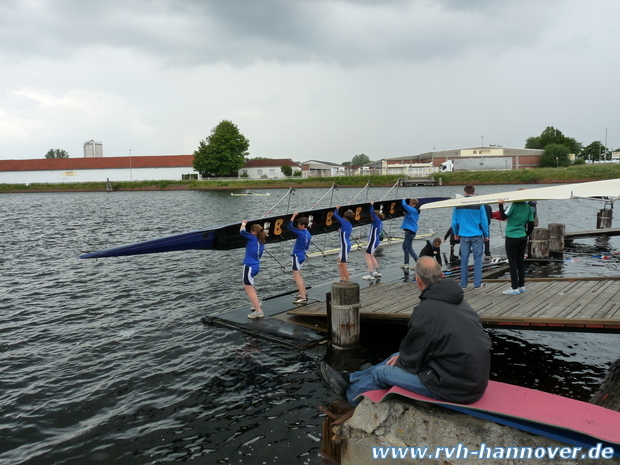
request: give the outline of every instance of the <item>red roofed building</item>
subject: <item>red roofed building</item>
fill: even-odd
[[[289,158],[290,159],[249,159],[246,163],[238,172],[240,177],[254,179],[274,179],[286,177],[281,170],[282,166],[287,165],[292,168],[293,172],[302,170],[302,166],[298,163]]]
[[[0,160],[0,183],[8,184],[37,183],[88,182],[122,181],[165,180],[181,180],[184,175],[192,174],[197,175],[193,168],[193,155],[168,155],[164,156],[143,156],[79,158],[35,159],[19,160]]]

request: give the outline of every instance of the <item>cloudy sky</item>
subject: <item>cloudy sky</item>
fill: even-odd
[[[250,156],[344,161],[362,152],[374,159],[410,155],[438,149],[496,144],[506,147],[523,147],[526,139],[552,126],[585,144],[607,138],[609,148],[620,148],[620,26],[619,0],[53,0],[2,0],[0,7],[0,159],[42,158],[50,148],[67,150],[71,157],[83,157],[83,143],[92,139],[103,142],[104,156],[148,155],[191,154],[221,120],[231,120],[250,141]]]

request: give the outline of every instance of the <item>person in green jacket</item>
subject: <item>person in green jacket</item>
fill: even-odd
[[[505,211],[503,198],[498,201],[500,215],[500,219],[507,220],[505,236],[505,247],[508,260],[511,280],[511,288],[502,293],[506,295],[517,295],[526,292],[525,285],[525,256],[527,241],[534,223],[534,217],[532,209],[527,202],[513,202],[509,209]]]

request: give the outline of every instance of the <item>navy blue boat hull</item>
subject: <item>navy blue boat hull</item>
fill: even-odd
[[[206,250],[225,250],[246,247],[246,239],[238,233],[242,223],[234,223],[228,225],[218,226],[117,247],[97,252],[80,255],[82,259],[135,255],[199,249]],[[287,214],[268,217],[248,221],[247,228],[254,224],[261,224],[268,233],[267,243],[271,243],[294,239],[296,235],[288,230],[287,226],[292,214]],[[337,231],[340,225],[333,217],[334,207],[298,212],[298,217],[307,216],[311,221],[309,229],[312,236]],[[340,210],[340,216],[347,210],[351,210],[355,215],[354,227],[371,223],[369,202],[350,205],[342,206]],[[381,209],[386,219],[402,217],[404,213],[400,199],[377,202],[373,205],[375,209]],[[447,199],[444,197],[418,198],[420,206],[424,204]]]

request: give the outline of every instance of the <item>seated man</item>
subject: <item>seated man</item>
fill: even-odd
[[[361,371],[348,374],[339,372],[323,362],[320,367],[322,376],[336,393],[346,397],[351,404],[357,405],[356,397],[367,391],[395,386],[441,400],[466,404],[473,403],[481,398],[488,384],[490,365],[491,340],[484,330],[479,316],[464,299],[464,293],[458,282],[452,279],[444,279],[438,262],[430,257],[420,257],[416,265],[416,282],[420,292],[420,304],[414,308],[408,324],[408,333],[401,342],[399,351],[380,364]]]

